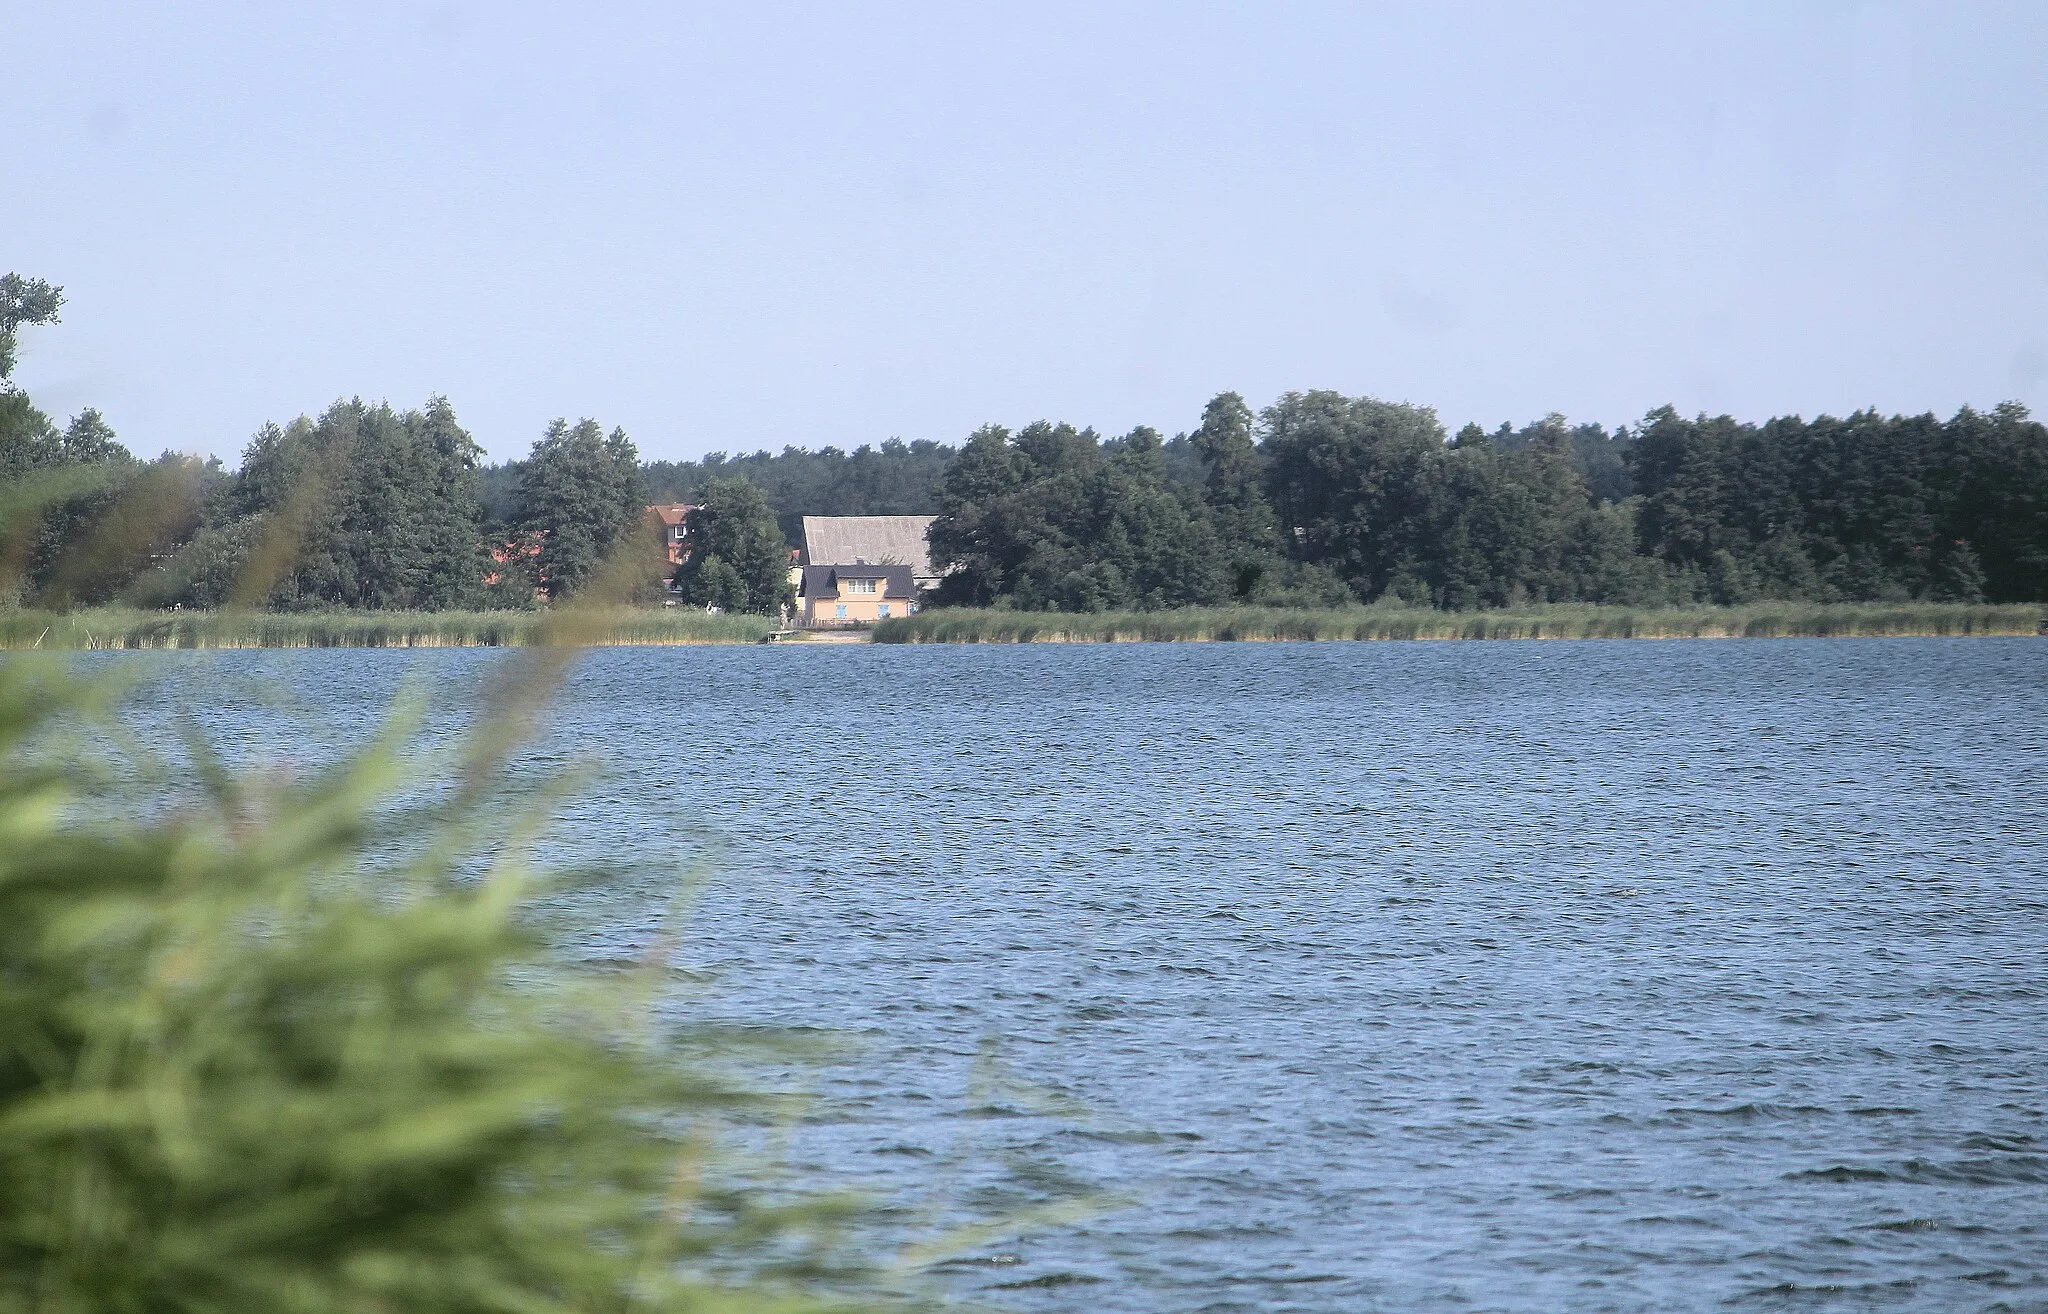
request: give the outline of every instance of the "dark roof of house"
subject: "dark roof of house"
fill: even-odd
[[[915,596],[912,567],[906,564],[854,565],[817,565],[803,567],[801,596],[815,598],[834,598],[840,596],[838,581],[842,579],[872,579],[884,581],[881,596],[890,599],[907,599]]]

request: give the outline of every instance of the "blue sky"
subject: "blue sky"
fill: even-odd
[[[623,425],[650,457],[914,438],[956,441],[980,423],[1062,418],[1108,430],[1188,428],[1223,388],[1263,405],[1284,390],[1324,387],[1434,405],[1450,426],[1563,413],[1614,425],[1662,403],[1744,417],[2048,400],[2048,5],[2021,4],[1092,4],[941,5],[91,4],[10,5],[0,90],[0,265],[66,285],[65,324],[30,332],[17,378],[54,414],[97,404],[132,447],[236,455],[255,428],[357,394],[410,405],[441,392],[496,459],[520,455],[556,414]]]

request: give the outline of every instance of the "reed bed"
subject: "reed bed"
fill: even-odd
[[[590,645],[654,645],[758,642],[776,628],[772,619],[754,616],[708,616],[699,611],[620,607],[560,613],[526,612],[320,612],[282,614],[239,612],[170,612],[101,608],[59,613],[24,610],[0,612],[0,649],[16,650],[485,647],[526,645],[560,638],[567,627],[576,643]]]
[[[1761,603],[1735,607],[1635,608],[1563,604],[1463,613],[1404,607],[1368,606],[1338,609],[1210,608],[1152,612],[1075,614],[992,610],[936,609],[879,623],[870,634],[875,643],[951,643],[1663,638],[1730,638],[2035,635],[2048,623],[2048,609],[2039,605]],[[559,612],[314,612],[310,613],[174,612],[100,608],[63,613],[26,610],[0,611],[0,650],[497,647],[564,640],[595,646],[759,643],[777,627],[771,619],[752,616],[711,616],[692,610],[617,607]]]
[[[989,610],[938,609],[879,623],[871,636],[876,643],[983,643],[1466,639],[1725,638],[2035,635],[2041,633],[2048,613],[2041,605],[1899,604],[1809,604],[1777,602],[1728,607],[1644,608],[1561,604],[1461,613],[1418,608],[1370,606],[1328,610],[1225,608],[1136,613],[1071,614]]]

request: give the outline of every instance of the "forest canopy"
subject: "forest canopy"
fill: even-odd
[[[1557,601],[1637,605],[1734,604],[1758,600],[2018,602],[2048,600],[2048,432],[2015,403],[1953,416],[1776,418],[1760,425],[1659,409],[1615,433],[1553,415],[1520,429],[1467,427],[1449,437],[1430,408],[1323,391],[1286,394],[1255,417],[1237,394],[1216,397],[1189,440],[1205,471],[1197,488],[1167,475],[1150,429],[1111,440],[1058,423],[978,431],[947,475],[931,540],[939,559],[956,567],[940,589],[941,602],[1085,611],[1236,602],[1278,604],[1391,599],[1458,610]]]
[[[1113,437],[1060,421],[982,426],[957,447],[927,440],[646,463],[624,430],[563,418],[546,425],[525,459],[492,467],[443,396],[408,411],[354,397],[253,434],[236,470],[174,454],[139,462],[95,409],[57,425],[10,379],[23,329],[57,322],[63,289],[10,273],[0,288],[0,602],[58,607],[116,601],[145,606],[407,609],[534,607],[574,596],[623,553],[632,594],[773,614],[787,598],[777,579],[806,515],[933,514],[932,555],[947,573],[930,603],[1082,611],[1230,604],[1325,606],[1382,600],[1457,610],[1553,601],[1662,606],[1761,600],[2048,602],[2048,431],[2016,402],[1950,416],[1687,417],[1667,405],[1615,430],[1558,416],[1448,434],[1432,408],[1330,391],[1289,392],[1258,412],[1228,391],[1211,399],[1193,430],[1168,438],[1146,425]],[[642,510],[650,502],[688,505],[705,555],[671,566]]]

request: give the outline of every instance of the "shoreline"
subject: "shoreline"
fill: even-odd
[[[1727,638],[2010,637],[2037,636],[2048,629],[2048,607],[2038,604],[1863,603],[1853,604],[1760,603],[1734,607],[1634,608],[1561,604],[1468,613],[1376,606],[1317,611],[1223,608],[1141,613],[1079,614],[943,609],[883,622],[867,631],[831,630],[790,634],[769,646],[888,644],[1528,640]],[[763,644],[778,627],[768,618],[642,608],[515,612],[164,613],[100,607],[67,613],[0,611],[0,651],[511,647],[556,643],[598,647]]]
[[[1422,608],[1372,606],[1316,611],[1241,608],[1088,615],[1005,611],[938,610],[880,623],[873,634],[875,643],[1036,643],[1692,639],[1911,637],[2026,637],[2048,632],[2048,609],[2040,604],[1870,603],[1830,604],[1760,603],[1732,607],[1640,608],[1563,604],[1463,613],[1440,612]]]
[[[558,643],[585,646],[665,646],[759,643],[777,627],[770,618],[751,616],[709,616],[699,612],[649,608],[565,609],[553,612],[151,612],[121,608],[91,608],[65,613],[26,611],[0,612],[0,651],[98,651],[353,648],[437,648],[514,647]]]

